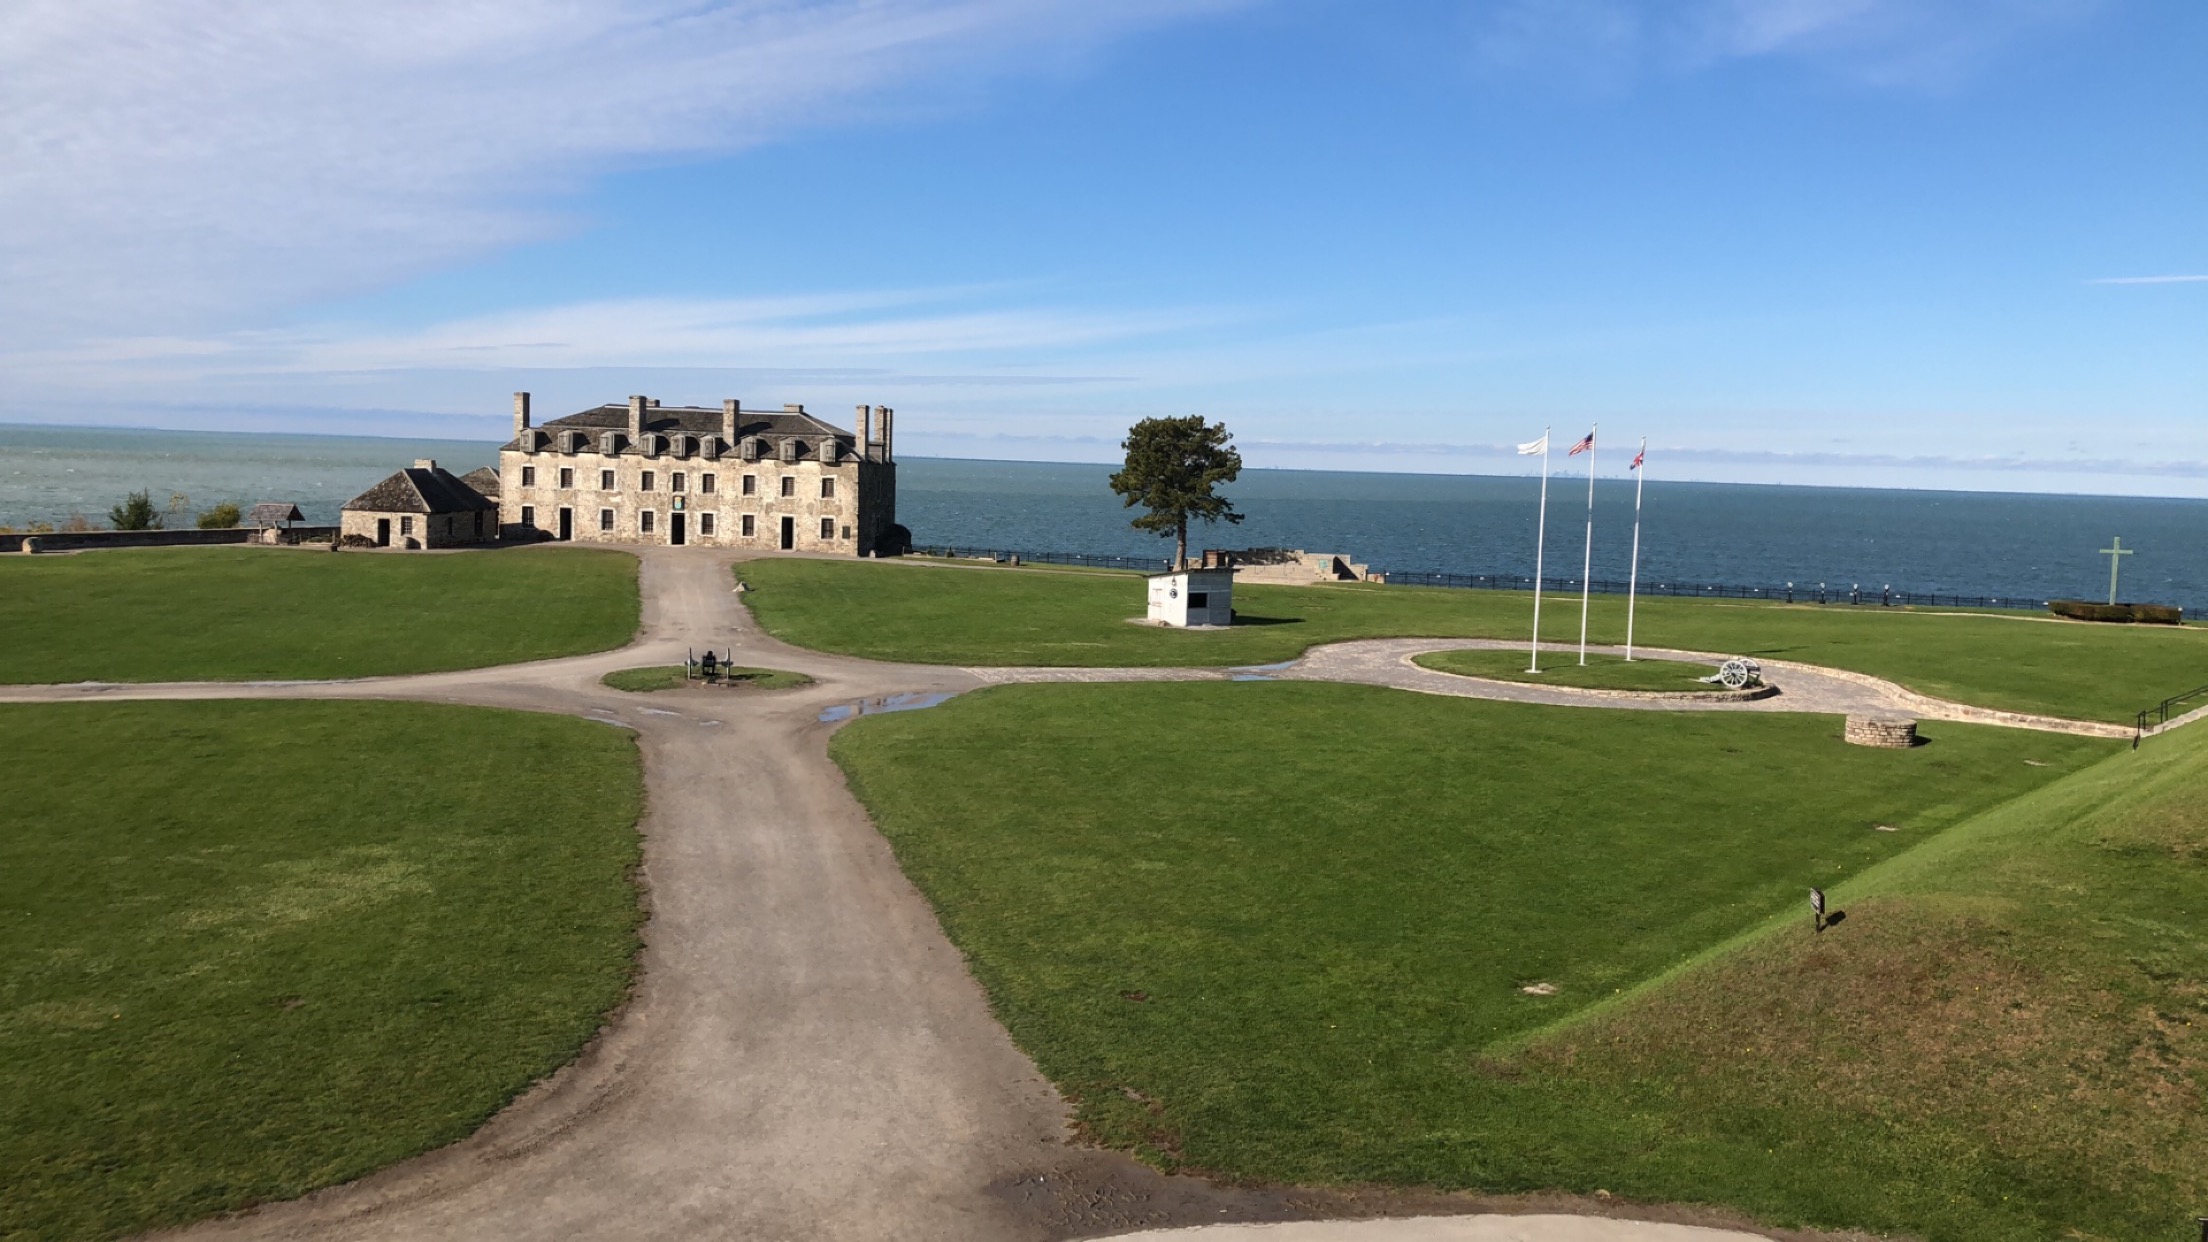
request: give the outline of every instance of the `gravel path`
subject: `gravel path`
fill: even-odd
[[[644,762],[649,808],[643,827],[650,915],[637,992],[580,1060],[520,1097],[471,1138],[353,1183],[179,1231],[192,1239],[854,1239],[1032,1240],[1116,1235],[1138,1228],[1419,1213],[1429,1217],[1201,1232],[1217,1242],[1716,1242],[1770,1235],[1685,1227],[1717,1219],[1704,1211],[1560,1196],[1503,1201],[1429,1194],[1233,1188],[1160,1175],[1122,1156],[1070,1144],[1066,1105],[1006,1035],[922,896],[910,885],[824,751],[834,721],[878,707],[1012,682],[1299,678],[1577,706],[1587,700],[1550,688],[1469,682],[1409,666],[1408,653],[1481,643],[1413,641],[1338,644],[1290,666],[1249,669],[962,669],[875,663],[794,649],[761,634],[730,588],[730,556],[705,550],[641,549],[644,624],[635,644],[616,652],[493,669],[352,681],[0,687],[0,701],[372,698],[461,703],[575,715],[635,730]],[[614,669],[675,662],[709,646],[741,663],[807,672],[818,684],[778,694],[696,688],[631,696],[597,682]],[[1777,699],[1701,709],[1842,711],[1897,705],[1877,687],[1767,664],[1785,689]],[[1659,1220],[1598,1219],[1625,1212]]]
[[[1987,724],[2073,734],[2128,739],[2134,735],[2131,726],[1993,710],[1931,698],[1879,678],[1843,670],[1776,660],[1761,661],[1766,681],[1779,693],[1761,699],[1636,694],[1484,679],[1440,672],[1413,663],[1418,654],[1460,649],[1523,650],[1524,643],[1477,639],[1377,639],[1346,641],[1315,648],[1299,660],[1282,664],[1231,668],[969,668],[963,671],[982,684],[1135,682],[1139,681],[1304,680],[1383,686],[1421,693],[1555,706],[1651,711],[1738,711],[1893,716]],[[1641,647],[1635,649],[1636,658],[1718,665],[1726,655]],[[1544,661],[1552,664],[1577,659],[1575,650],[1544,650]],[[1622,656],[1623,647],[1589,646],[1589,652]],[[2207,709],[2171,723],[2171,727],[2208,716]]]

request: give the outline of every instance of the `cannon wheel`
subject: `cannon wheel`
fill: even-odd
[[[1735,659],[1725,661],[1720,670],[1720,681],[1725,688],[1736,690],[1746,688],[1751,680],[1751,672],[1745,661]]]

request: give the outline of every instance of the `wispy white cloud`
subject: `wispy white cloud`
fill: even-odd
[[[903,87],[1074,56],[1132,28],[1232,6],[1230,0],[645,0],[383,0],[370,4],[270,4],[257,0],[18,0],[0,43],[0,290],[0,330],[14,336],[203,328],[217,317],[373,286],[569,226],[562,197],[594,178],[634,162],[732,150],[865,109],[896,109]]]
[[[2208,274],[2192,274],[2190,275],[2165,275],[2099,278],[2089,280],[2085,283],[2097,285],[2150,285],[2208,283]]]
[[[88,342],[0,350],[0,362],[21,384],[55,391],[202,388],[237,382],[299,385],[376,373],[541,372],[581,370],[771,372],[779,376],[899,372],[909,381],[928,371],[978,364],[995,372],[963,376],[963,382],[1066,382],[1071,376],[1037,374],[1035,359],[1065,360],[1102,346],[1133,347],[1245,319],[1229,309],[1175,308],[1102,312],[1006,301],[1000,288],[860,292],[800,297],[733,299],[645,298],[591,301],[459,319],[398,331],[334,324],[274,330],[99,338]]]
[[[1585,83],[1617,88],[1645,74],[1689,72],[1744,59],[1787,58],[1808,62],[1867,85],[1914,88],[1951,86],[1971,74],[1991,56],[2019,39],[2068,25],[2103,7],[2105,0],[1506,0],[1483,10],[1474,23],[1477,56],[1489,70],[1567,76]]]

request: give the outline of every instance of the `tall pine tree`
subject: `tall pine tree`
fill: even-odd
[[[1199,415],[1144,419],[1133,426],[1123,444],[1125,466],[1110,477],[1110,486],[1128,508],[1140,504],[1148,512],[1132,520],[1133,527],[1176,539],[1175,568],[1187,565],[1187,529],[1190,518],[1239,524],[1244,517],[1213,489],[1238,477],[1242,462],[1223,423],[1207,425]]]

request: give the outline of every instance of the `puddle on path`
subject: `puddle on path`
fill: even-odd
[[[646,707],[642,707],[638,709],[645,714],[667,717],[681,717],[682,713],[676,711]]]
[[[818,720],[825,723],[837,723],[857,716],[924,709],[941,704],[954,696],[949,692],[909,693],[866,699],[854,704],[837,704],[824,709],[819,713]]]
[[[585,715],[583,719],[606,725],[625,728],[629,727],[625,722],[617,718],[595,715]]]
[[[1265,665],[1233,667],[1228,670],[1229,679],[1233,681],[1273,681],[1278,679],[1277,675],[1291,667],[1294,661],[1284,661]]]

